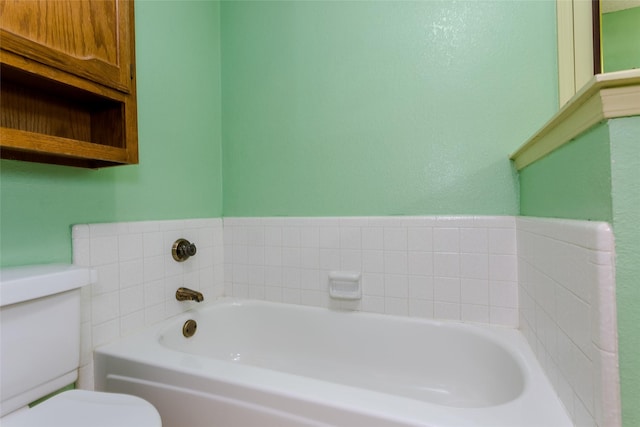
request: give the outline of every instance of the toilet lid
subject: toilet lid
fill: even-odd
[[[161,427],[161,419],[155,407],[148,402],[138,397],[129,395],[78,390],[71,390],[59,394],[32,408],[9,416],[2,419],[2,427],[147,427]]]

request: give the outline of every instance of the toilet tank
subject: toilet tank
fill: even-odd
[[[76,381],[79,363],[80,345],[80,287],[95,282],[97,275],[94,270],[67,265],[46,265],[0,269],[0,417]]]

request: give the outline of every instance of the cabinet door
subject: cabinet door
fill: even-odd
[[[90,80],[126,93],[130,92],[133,72],[131,59],[133,55],[133,25],[132,0],[0,0],[0,45],[3,49],[35,61]]]

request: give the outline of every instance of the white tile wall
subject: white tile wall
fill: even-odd
[[[183,311],[192,304],[175,302],[175,289],[182,285],[202,291],[207,299],[223,295],[326,307],[520,327],[577,426],[619,427],[620,409],[617,357],[613,236],[607,224],[576,221],[484,216],[437,217],[234,218],[77,225],[73,228],[74,263],[98,269],[99,282],[83,290],[80,388],[93,388],[92,351],[95,347]],[[328,296],[328,271],[345,270],[362,272],[363,298],[358,301],[335,301]],[[176,263],[169,254],[172,242],[181,236],[197,243],[199,254],[184,263]]]
[[[245,298],[254,298],[307,305],[342,308],[392,314],[517,326],[517,268],[515,217],[458,217],[354,217],[318,218],[224,218],[225,294]],[[328,273],[332,270],[362,271],[363,297],[360,301],[333,301],[328,294]]]
[[[617,427],[621,425],[618,366],[613,234],[608,224],[584,221],[538,219],[521,217],[517,219],[517,246],[519,261],[519,281],[520,327],[577,426]]]
[[[85,389],[93,389],[93,373],[92,352],[94,348],[139,329],[163,320],[189,308],[194,303],[175,301],[175,292],[178,287],[185,286],[202,292],[206,298],[218,298],[224,291],[222,219],[194,219],[186,220],[74,225],[72,232],[74,264],[92,267],[98,271],[98,282],[82,290],[81,364],[78,386]],[[197,245],[197,254],[183,263],[176,262],[171,255],[172,243],[179,238],[186,238]]]

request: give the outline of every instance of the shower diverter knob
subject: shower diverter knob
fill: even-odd
[[[196,248],[195,244],[191,243],[185,239],[177,239],[174,243],[172,247],[172,255],[174,259],[179,262],[182,262],[186,260],[190,257],[196,255]]]

